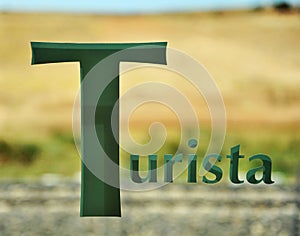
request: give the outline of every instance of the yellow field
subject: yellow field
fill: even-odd
[[[12,140],[37,140],[55,133],[72,133],[72,106],[79,87],[79,65],[75,63],[31,66],[30,41],[63,42],[134,42],[167,41],[168,46],[185,52],[200,61],[214,78],[223,96],[227,112],[228,136],[235,130],[239,133],[250,132],[253,138],[271,129],[273,138],[289,132],[288,140],[297,139],[300,126],[300,14],[280,14],[269,11],[261,12],[197,13],[189,14],[118,16],[44,14],[0,14],[0,136]],[[130,78],[122,80],[122,92],[137,83],[143,74],[146,79],[158,81],[169,81],[172,76],[162,72],[152,71],[146,73],[142,72],[129,72]],[[175,85],[183,90],[195,106],[202,98],[180,82]],[[153,107],[149,107],[136,112],[134,123],[146,121]],[[161,111],[159,119],[170,122],[175,119],[169,111]],[[207,120],[207,108],[204,108],[204,120]]]

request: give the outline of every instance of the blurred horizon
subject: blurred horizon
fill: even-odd
[[[278,171],[284,174],[289,182],[295,182],[298,167],[299,140],[297,134],[300,128],[299,61],[299,46],[300,24],[298,11],[283,12],[268,10],[258,11],[254,9],[250,11],[215,13],[145,15],[119,16],[56,14],[40,14],[18,13],[0,14],[0,32],[1,36],[0,65],[1,82],[0,97],[0,154],[1,170],[0,177],[10,177],[39,176],[45,173],[60,173],[64,175],[72,175],[80,169],[80,160],[74,144],[72,132],[72,111],[75,98],[79,88],[79,67],[77,63],[63,63],[34,66],[30,66],[31,54],[30,41],[75,42],[125,42],[168,41],[168,48],[176,48],[190,55],[201,62],[213,77],[223,96],[227,115],[227,132],[222,154],[224,158],[233,145],[241,144],[241,153],[247,156],[262,152],[271,156],[274,161],[274,172]],[[201,126],[201,140],[199,146],[199,158],[203,156],[210,137],[210,127],[209,110],[202,96],[189,83],[170,72],[144,68],[138,70],[131,71],[121,76],[121,94],[138,85],[141,77],[145,81],[163,82],[183,92],[195,110]],[[137,142],[147,143],[150,137],[147,130],[153,122],[160,122],[164,124],[169,135],[165,144],[158,154],[176,152],[180,127],[176,115],[169,108],[156,104],[148,104],[137,108],[130,118],[129,126],[131,134]],[[145,95],[148,91],[142,91],[138,93],[132,93],[133,99]],[[121,152],[122,157],[127,164],[128,153]],[[240,169],[247,170],[249,166],[247,160]],[[228,161],[221,162],[228,171]],[[156,91],[156,96],[164,96],[164,93]],[[137,31],[137,21],[140,25]]]
[[[25,1],[19,0],[0,0],[0,11],[5,12],[49,12],[56,13],[54,12],[69,13],[87,13],[110,14],[144,14],[161,13],[184,12],[210,11],[231,10],[235,10],[250,9],[262,7],[272,7],[274,4],[285,3],[289,4],[294,7],[300,6],[300,0],[245,0],[241,1],[231,0],[225,0],[203,1],[191,0],[179,1],[181,0],[172,1],[168,0],[164,1],[155,0],[151,1],[140,1],[136,0],[130,1],[115,0],[111,1],[99,1],[93,0],[85,1],[81,0],[77,1],[63,1],[57,0],[49,1],[29,0]]]
[[[95,1],[42,1],[0,0],[0,222],[0,235],[142,235],[265,235],[300,235],[300,92],[300,7],[300,1],[264,0],[164,1]],[[168,42],[167,49],[176,49],[188,55],[203,65],[215,82],[222,96],[226,111],[226,136],[220,154],[222,161],[214,163],[224,172],[220,182],[212,185],[205,184],[201,175],[197,175],[195,184],[187,182],[187,160],[176,164],[173,171],[174,183],[153,191],[121,192],[122,218],[79,218],[79,210],[81,157],[73,141],[79,144],[80,122],[80,110],[74,108],[74,101],[80,89],[80,64],[76,62],[57,63],[32,66],[31,61],[32,54],[30,44],[34,42],[77,42],[97,43]],[[166,135],[159,148],[140,154],[139,170],[142,178],[148,167],[147,154],[156,154],[158,169],[164,164],[164,154],[182,153],[185,159],[192,153],[187,141],[181,145],[182,138],[196,131],[199,135],[197,146],[193,152],[197,157],[196,169],[198,174],[207,149],[212,140],[211,107],[207,103],[204,94],[182,75],[164,68],[149,67],[145,66],[120,74],[119,98],[120,106],[119,152],[120,180],[129,181],[123,171],[130,168],[130,155],[136,144],[145,145]],[[247,173],[263,164],[258,160],[250,161],[250,157],[257,154],[265,154],[272,159],[272,179],[276,184],[268,185],[262,182],[256,186],[247,182]],[[241,158],[238,165],[238,177],[244,184],[233,184],[230,180],[231,159],[225,157],[235,145],[240,145]],[[179,122],[188,109],[193,109],[200,129],[188,119]],[[157,171],[158,182],[164,180],[164,171]],[[149,129],[156,123],[163,124],[162,129]],[[204,175],[212,181],[216,176],[212,172]],[[256,175],[257,180],[263,177],[262,168]],[[190,71],[189,63],[179,62]],[[126,69],[126,62],[122,62],[119,69]],[[180,173],[180,165],[184,165],[186,169]],[[134,108],[126,111],[124,104]],[[172,102],[163,103],[165,96]],[[178,91],[179,95],[172,93],[170,89]],[[127,141],[129,149],[123,148]],[[132,138],[135,142],[130,143],[128,137]],[[148,95],[155,95],[155,100]]]

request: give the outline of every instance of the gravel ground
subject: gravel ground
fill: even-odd
[[[295,188],[278,185],[267,186],[263,185],[256,186],[244,185],[237,187],[232,185],[212,186],[197,184],[170,184],[160,189],[146,192],[121,192],[122,204],[122,218],[79,218],[80,183],[78,181],[62,179],[51,183],[43,181],[27,183],[5,182],[0,182],[0,235],[141,235],[145,236],[150,235],[269,235],[300,235],[300,199]]]

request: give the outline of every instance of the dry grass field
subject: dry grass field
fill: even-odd
[[[71,175],[80,168],[75,147],[72,143],[72,112],[74,99],[79,89],[79,64],[71,63],[31,66],[30,41],[61,42],[136,42],[167,41],[169,47],[183,51],[195,58],[204,65],[215,80],[223,96],[227,114],[227,134],[223,154],[227,154],[231,146],[241,142],[243,150],[248,155],[260,152],[266,153],[273,157],[275,170],[294,176],[297,164],[299,166],[300,140],[299,134],[300,128],[300,14],[281,14],[271,11],[253,12],[255,11],[244,12],[175,14],[163,15],[106,16],[94,15],[32,14],[16,14],[4,13],[0,15],[0,137],[12,147],[16,144],[20,148],[25,143],[35,145],[38,150],[38,157],[30,166],[11,161],[3,157],[9,152],[1,151],[0,176],[5,177],[19,177],[37,175],[47,172],[53,172]],[[151,71],[129,72],[122,81],[122,93],[139,81],[141,74],[146,80],[167,81],[173,80],[170,74],[155,70]],[[206,115],[207,111],[200,95],[195,93],[180,82],[174,85],[182,89],[193,104],[200,103]],[[149,122],[149,113],[153,108],[151,106],[136,112],[133,123],[144,125]],[[159,110],[157,117],[166,123],[171,122],[174,117],[167,111]],[[155,120],[156,117],[150,117],[150,121]]]

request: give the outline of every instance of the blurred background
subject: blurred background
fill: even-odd
[[[40,1],[0,0],[0,178],[0,235],[82,235],[217,235],[300,235],[300,204],[299,195],[300,157],[300,93],[300,1],[263,1],[257,0],[231,1],[129,1]],[[220,165],[224,172],[223,179],[217,185],[207,186],[199,178],[197,184],[187,184],[185,174],[166,187],[154,191],[139,193],[122,191],[122,219],[98,218],[79,219],[80,175],[80,159],[72,136],[72,113],[74,100],[79,88],[79,63],[65,63],[31,66],[30,41],[57,42],[148,42],[167,41],[169,47],[183,51],[203,64],[214,79],[222,94],[227,112],[227,131],[222,153],[223,159]],[[144,81],[161,81],[181,89],[194,107],[201,122],[201,139],[197,153],[202,159],[210,137],[210,122],[208,109],[202,96],[183,80],[174,80],[175,74],[159,70],[144,68],[121,75],[121,94],[138,84],[142,77]],[[168,131],[167,142],[157,154],[176,153],[180,128],[174,112],[154,103],[138,108],[133,114],[129,124],[132,135],[138,142],[145,143],[149,141],[148,128],[153,121],[161,121]],[[241,144],[241,154],[246,155],[240,166],[240,178],[244,180],[247,170],[260,164],[247,162],[249,156],[263,152],[272,158],[274,185],[231,185],[229,179],[229,161],[225,158],[235,144]],[[125,167],[128,163],[128,153],[121,151],[121,162]],[[140,167],[147,169],[147,160]]]

